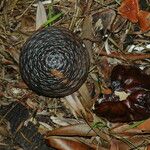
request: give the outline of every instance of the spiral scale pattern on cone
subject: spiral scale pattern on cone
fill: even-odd
[[[20,71],[22,78],[29,88],[35,92],[40,95],[51,97],[63,97],[73,93],[78,90],[85,81],[88,75],[90,64],[89,60],[89,55],[87,51],[83,45],[80,39],[70,31],[64,28],[53,27],[49,27],[38,31],[29,38],[23,46],[21,51],[20,58]]]

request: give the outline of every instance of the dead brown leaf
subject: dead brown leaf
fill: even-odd
[[[150,119],[145,120],[142,124],[140,124],[137,128],[141,130],[145,130],[150,132]]]
[[[46,136],[50,136],[54,135],[57,136],[55,135],[72,136],[87,136],[85,137],[92,136],[96,136],[96,134],[91,128],[89,125],[82,123],[82,124],[80,123],[78,124],[70,125],[63,127],[58,128],[51,131],[48,131],[46,134]]]
[[[85,119],[89,120],[93,120],[93,118],[90,112],[86,110],[86,105],[85,101],[82,105],[82,100],[78,95],[77,93],[73,93],[72,95],[66,96],[66,97],[62,99],[67,108],[69,108],[75,117],[78,118],[78,116],[79,116]]]
[[[95,149],[90,146],[80,142],[80,141],[75,140],[75,139],[73,140],[65,138],[53,137],[48,137],[50,138],[46,139],[47,142],[50,147],[53,147],[59,150],[93,150]]]

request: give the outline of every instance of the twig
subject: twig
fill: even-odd
[[[108,57],[120,59],[125,60],[132,60],[130,61],[139,60],[146,59],[150,58],[150,54],[137,54],[133,53],[135,54],[131,53],[125,54],[126,53],[116,52],[112,52],[109,54],[108,54],[104,51],[100,50],[100,53],[99,51],[98,55],[103,56],[107,56]]]
[[[21,15],[16,18],[19,19],[28,11],[30,7],[34,4],[35,0],[33,0],[33,1],[25,10]]]

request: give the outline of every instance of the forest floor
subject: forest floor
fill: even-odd
[[[0,117],[0,150],[32,150],[36,149],[43,150],[49,149],[68,150],[134,150],[146,150],[150,149],[150,120],[148,116],[150,116],[150,107],[149,98],[145,100],[143,119],[125,121],[124,118],[119,118],[119,122],[111,117],[115,110],[110,110],[108,116],[102,117],[98,114],[94,113],[93,107],[97,101],[103,100],[105,95],[109,95],[113,92],[110,88],[111,80],[110,78],[113,67],[119,64],[130,66],[135,66],[141,69],[141,72],[150,76],[150,1],[148,0],[86,0],[56,0],[42,1],[43,6],[34,0],[1,0],[0,5]],[[85,84],[77,91],[73,94],[64,98],[48,98],[43,96],[39,96],[27,87],[21,78],[19,70],[19,58],[21,49],[26,40],[36,31],[40,24],[43,28],[50,25],[66,27],[79,36],[83,41],[90,55],[91,66],[88,78]],[[37,17],[39,12],[43,15],[46,10],[47,20],[43,25],[42,18]],[[135,74],[129,77],[138,82],[138,79],[143,81],[142,76]],[[118,92],[118,96],[125,100],[127,96],[125,92]],[[128,8],[132,7],[126,15],[124,11],[124,6]],[[135,113],[135,118],[140,116],[140,110]],[[118,113],[116,117],[122,112],[116,107]],[[138,9],[137,5],[131,6],[132,3],[138,3]],[[116,71],[116,75],[121,73]],[[122,76],[126,78],[126,73]]]

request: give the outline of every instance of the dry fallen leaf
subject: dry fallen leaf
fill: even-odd
[[[36,16],[36,30],[40,28],[47,20],[46,10],[45,9],[41,1],[38,1],[37,11]]]
[[[137,23],[138,21],[138,16],[137,16],[139,9],[138,0],[123,0],[123,3],[122,1],[120,8],[119,6],[118,11],[121,15],[123,17],[129,20],[134,23]]]
[[[82,104],[82,100],[77,96],[77,93],[73,93],[72,95],[67,96],[64,98],[62,98],[62,100],[66,106],[68,108],[69,108],[75,117],[76,118],[78,118],[78,116],[86,118],[88,120],[93,120],[92,116],[88,111],[87,112],[85,108],[86,108],[86,103],[84,102],[85,104]]]
[[[48,137],[50,138],[46,139],[48,146],[53,147],[59,150],[94,150],[94,148],[92,148],[92,147],[81,142],[74,139],[68,138],[52,137]]]
[[[90,95],[87,87],[86,84],[84,84],[80,87],[79,92],[80,93],[82,98],[81,101],[81,102],[84,106],[84,108],[91,110],[91,109],[93,105],[93,101],[91,100],[91,96]]]
[[[149,130],[150,132],[150,119],[145,120],[142,124],[141,124],[137,127],[138,129],[145,130]]]
[[[110,150],[120,150],[119,146],[119,142],[117,140],[113,140],[112,138],[111,143]],[[123,149],[122,148],[122,150],[123,150]]]
[[[96,133],[91,129],[89,125],[83,123],[79,123],[79,124],[70,125],[63,127],[58,128],[47,132],[46,136],[49,136],[56,135],[54,136],[58,135],[73,136],[87,136],[85,137],[92,136],[96,136]]]
[[[142,32],[146,32],[146,31],[150,30],[150,12],[141,10],[139,10],[139,7],[138,0],[124,0],[121,4],[121,5],[118,9],[118,11],[121,15],[123,17],[134,23],[140,22],[139,23],[140,27]]]
[[[150,145],[148,145],[147,148],[147,150],[150,150]]]
[[[103,28],[105,30],[111,30],[111,27],[113,23],[116,16],[116,12],[114,10],[110,9],[105,9],[103,10],[104,11],[98,12],[94,14],[93,14],[92,18],[93,16],[93,23],[95,27],[96,30],[100,28]]]
[[[146,31],[150,30],[150,12],[146,11],[140,10],[138,14],[138,19],[140,27],[142,32],[146,32]]]

